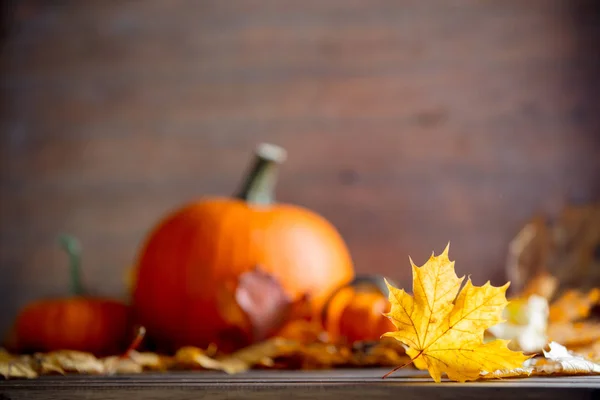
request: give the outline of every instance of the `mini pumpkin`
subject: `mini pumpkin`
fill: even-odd
[[[233,316],[219,299],[229,297],[222,294],[228,286],[235,287],[240,276],[256,267],[277,278],[292,302],[308,294],[316,314],[320,312],[327,297],[337,286],[350,282],[354,275],[352,260],[344,240],[334,226],[323,217],[308,209],[296,205],[277,203],[274,195],[278,166],[286,157],[286,151],[278,146],[263,144],[257,148],[254,164],[236,196],[204,197],[180,208],[162,219],[148,236],[139,254],[133,294],[133,305],[137,323],[146,327],[148,338],[161,349],[172,350],[189,345],[203,347],[215,342],[222,349],[235,349],[252,343],[252,327],[242,322],[248,319]]]
[[[67,235],[60,237],[60,243],[69,256],[72,292],[72,296],[60,298],[42,299],[30,303],[21,310],[16,319],[9,339],[10,347],[19,352],[46,352],[58,350],[77,350],[91,353],[98,356],[102,356],[120,353],[126,348],[131,333],[129,308],[126,304],[109,298],[91,297],[85,295],[80,280],[80,247],[76,239]]]
[[[389,311],[388,291],[383,278],[377,275],[362,275],[355,278],[350,284],[342,286],[332,294],[323,311],[322,316],[323,324],[330,340],[337,342],[343,342],[352,343],[360,341],[375,341],[380,339],[383,334],[393,330],[394,326],[384,314]]]

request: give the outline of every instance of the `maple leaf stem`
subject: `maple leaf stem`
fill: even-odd
[[[395,372],[413,363],[415,359],[419,357],[423,352],[424,351],[420,351],[417,355],[408,362],[400,366],[398,366],[393,369],[387,373],[381,378],[384,379],[385,379]]]
[[[130,357],[132,352],[137,349],[140,345],[145,336],[146,330],[143,326],[142,326],[138,328],[136,336],[128,348],[125,352],[121,357],[123,359],[129,358]]]

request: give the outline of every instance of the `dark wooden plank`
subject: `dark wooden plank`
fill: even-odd
[[[203,398],[216,399],[237,397],[250,398],[344,398],[353,399],[372,398],[376,399],[392,397],[406,399],[441,398],[466,398],[557,399],[567,397],[575,399],[590,399],[600,394],[600,377],[531,378],[527,379],[468,383],[460,384],[446,381],[436,384],[422,373],[405,370],[383,381],[381,377],[387,370],[374,369],[370,370],[294,371],[256,371],[230,376],[220,373],[209,372],[156,374],[152,373],[132,376],[100,377],[69,376],[65,377],[44,377],[34,381],[10,381],[0,382],[0,394],[9,399],[53,399],[62,397],[95,399],[99,398],[114,399],[118,398],[179,399]]]

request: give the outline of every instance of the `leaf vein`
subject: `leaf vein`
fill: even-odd
[[[408,315],[415,334],[417,338],[417,342],[419,343],[419,347],[421,347],[420,344],[419,334],[417,329],[412,318],[407,312],[406,308],[405,308],[403,302],[398,299],[397,294],[392,292],[396,301],[401,308],[402,308],[406,315]],[[413,309],[414,307],[414,300],[413,302]]]

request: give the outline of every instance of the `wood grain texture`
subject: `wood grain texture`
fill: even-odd
[[[141,241],[160,215],[203,194],[228,194],[236,190],[255,144],[267,140],[288,148],[290,158],[282,168],[278,199],[306,206],[332,220],[347,241],[359,272],[385,273],[401,285],[410,285],[409,254],[418,264],[450,242],[458,274],[470,273],[478,285],[488,279],[501,284],[508,241],[537,210],[553,214],[569,201],[596,201],[600,194],[600,125],[598,57],[599,13],[593,2],[577,0],[487,1],[350,0],[285,2],[272,0],[212,1],[30,1],[16,2],[12,22],[4,39],[0,64],[0,333],[8,327],[18,308],[35,297],[62,294],[67,290],[65,259],[54,242],[61,231],[76,234],[84,245],[85,283],[93,293],[124,297],[124,269],[133,263]]]
[[[600,394],[600,378],[592,376],[582,377],[539,378],[458,384],[446,381],[436,384],[420,371],[404,370],[385,380],[380,377],[389,370],[373,369],[356,369],[350,370],[300,371],[255,371],[233,376],[210,372],[191,372],[107,377],[47,377],[33,381],[10,381],[0,382],[0,400],[38,399],[49,400],[67,397],[77,399],[163,399],[182,400],[202,398],[215,399],[247,398],[252,399],[278,399],[282,398],[303,399],[367,399],[399,398],[408,400],[433,398],[446,399],[507,399],[565,399],[592,399]]]

